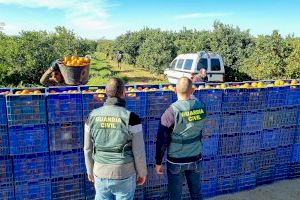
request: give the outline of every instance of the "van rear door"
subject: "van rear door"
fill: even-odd
[[[224,68],[219,58],[211,58],[210,61],[210,65],[209,70],[207,70],[208,81],[211,82],[223,82],[224,80],[224,72],[225,74]]]

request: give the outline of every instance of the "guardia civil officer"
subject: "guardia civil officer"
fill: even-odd
[[[156,150],[156,171],[159,175],[163,173],[163,168],[162,161],[164,154],[167,148],[167,163],[168,189],[171,200],[181,199],[183,181],[185,175],[190,193],[192,199],[202,199],[200,191],[200,187],[201,151],[202,146],[201,141],[201,134],[206,114],[203,103],[191,97],[193,91],[192,86],[192,82],[188,77],[183,77],[178,80],[176,89],[178,100],[174,103],[165,111],[161,117],[160,123],[157,135]]]
[[[88,178],[90,181],[94,182],[96,193],[95,200],[109,199],[114,199],[118,200],[133,199],[135,191],[136,184],[141,185],[145,182],[147,173],[143,135],[141,121],[138,115],[130,111],[125,108],[125,88],[123,82],[118,78],[111,78],[106,85],[106,93],[108,97],[103,107],[93,110],[90,114],[86,122],[85,127],[84,152]]]

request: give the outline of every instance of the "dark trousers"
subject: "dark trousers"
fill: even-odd
[[[180,200],[182,195],[182,188],[184,180],[184,176],[186,178],[190,194],[192,200],[202,200],[201,191],[200,179],[201,161],[191,163],[187,164],[176,164],[168,162],[167,163],[168,185],[168,189],[170,197],[170,200]]]

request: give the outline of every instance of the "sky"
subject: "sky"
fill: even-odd
[[[55,26],[64,26],[73,31],[80,37],[91,39],[98,39],[102,38],[113,39],[120,35],[130,31],[136,31],[146,27],[177,31],[185,27],[189,29],[208,30],[212,30],[213,22],[217,20],[223,23],[238,26],[243,30],[249,29],[251,34],[255,35],[262,34],[270,34],[274,29],[279,30],[282,35],[294,34],[296,36],[300,36],[300,0],[215,0],[211,1],[195,0],[80,0],[0,0],[0,30],[9,35],[15,35],[24,30],[45,30],[53,33]]]

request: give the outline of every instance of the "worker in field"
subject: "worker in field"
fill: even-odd
[[[40,82],[42,85],[47,87],[52,86],[62,86],[66,85],[63,77],[61,72],[59,68],[59,65],[60,61],[58,60],[56,60],[52,62],[50,67],[42,76],[40,80]]]
[[[197,75],[193,77],[193,83],[198,82],[208,82],[208,78],[206,73],[206,69],[205,68],[201,68],[199,72],[199,74],[197,74]]]
[[[191,199],[197,200],[202,199],[200,191],[200,161],[202,160],[201,151],[202,147],[201,138],[204,121],[206,114],[203,103],[195,99],[190,98],[193,92],[192,86],[192,82],[188,77],[183,77],[178,80],[176,89],[178,100],[174,103],[165,111],[161,117],[157,135],[156,150],[156,174],[163,174],[163,168],[162,161],[164,154],[167,148],[167,164],[168,186],[169,195],[171,200],[181,199],[183,180],[184,182],[184,175],[187,181],[191,197]]]
[[[147,172],[145,154],[144,142],[141,121],[138,115],[130,111],[125,108],[125,90],[124,83],[118,78],[111,78],[106,85],[106,93],[108,97],[103,107],[93,110],[90,114],[85,124],[84,143],[84,151],[87,173],[89,181],[94,182],[96,193],[95,200],[109,199],[124,199],[129,200],[134,198],[136,184],[143,185],[146,179]]]
[[[123,55],[121,51],[117,51],[116,55],[117,65],[118,63],[118,68],[121,69],[121,64],[123,57]]]

